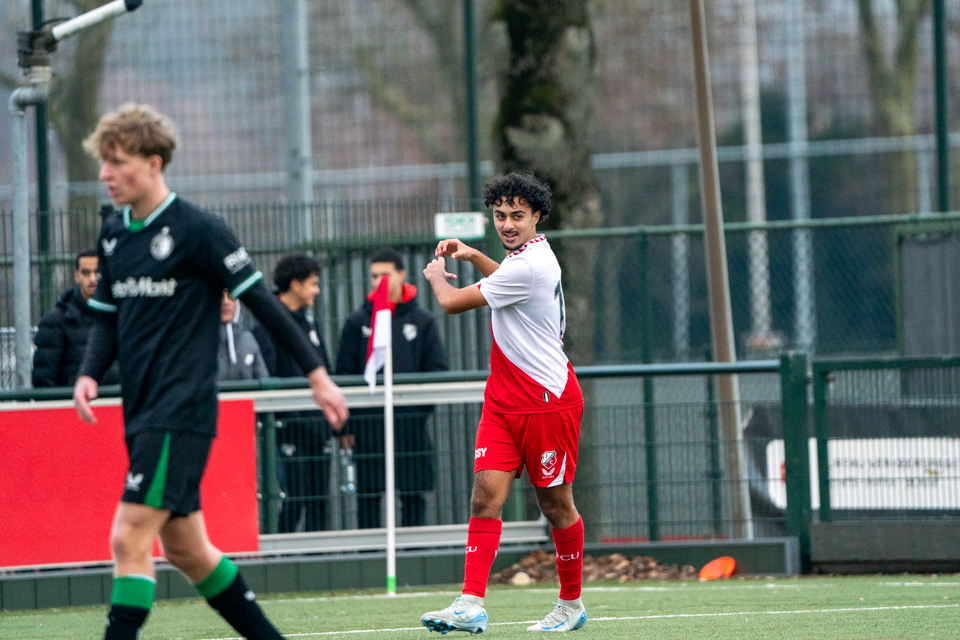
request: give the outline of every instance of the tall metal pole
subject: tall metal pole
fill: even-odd
[[[35,132],[37,195],[37,222],[38,252],[41,256],[48,257],[50,248],[49,197],[50,181],[49,177],[48,128],[48,109],[46,101],[35,106]],[[53,289],[52,271],[49,262],[40,262],[40,273],[41,308],[50,308],[55,301],[56,293]],[[38,32],[42,27],[43,19],[42,0],[32,0],[32,29]]]
[[[13,246],[14,309],[16,369],[19,388],[31,387],[32,351],[32,335],[29,208],[28,157],[26,122],[26,107],[44,104],[48,97],[51,78],[50,53],[56,49],[57,43],[89,27],[136,9],[142,4],[142,0],[114,0],[49,29],[18,33],[18,64],[24,71],[28,85],[14,90],[10,96],[13,203]]]
[[[297,206],[288,217],[288,236],[295,242],[308,242],[313,240],[312,206],[314,195],[312,152],[309,51],[308,44],[308,18],[306,0],[283,0],[280,5],[282,29],[281,40],[283,63],[283,97],[287,166],[287,203]]]
[[[736,360],[720,192],[715,130],[714,124],[703,0],[690,0],[694,67],[697,98],[697,129],[700,152],[701,199],[705,229],[704,243],[708,273],[708,291],[713,352],[717,362],[732,362]],[[734,537],[753,538],[752,515],[747,478],[744,473],[740,399],[738,379],[736,375],[720,375],[718,379],[722,426],[726,448],[726,466],[729,476],[735,487],[730,496],[731,518],[734,524]]]
[[[950,212],[948,116],[947,81],[947,56],[945,14],[944,0],[933,0],[934,60],[935,93],[936,107],[937,174],[938,178],[938,212]]]
[[[755,0],[740,0],[741,93],[743,106],[744,135],[747,154],[746,170],[747,220],[752,223],[764,223],[767,218],[765,196],[764,167],[763,162],[760,99],[757,24]],[[748,238],[748,261],[749,273],[752,344],[756,347],[768,344],[771,328],[770,280],[767,236],[764,231],[750,231]]]
[[[9,104],[11,117],[13,181],[13,266],[15,349],[17,384],[18,388],[31,388],[32,349],[31,321],[29,200],[27,163],[28,148],[25,106],[36,103],[34,95],[27,95],[21,89],[14,92]]]
[[[464,62],[466,134],[468,185],[468,195],[472,204],[477,202],[481,196],[482,187],[480,173],[480,152],[477,97],[476,38],[474,20],[474,0],[463,0],[464,40]],[[479,209],[479,203],[474,206]]]
[[[786,20],[787,38],[787,60],[786,69],[789,128],[791,217],[795,220],[802,221],[810,219],[810,206],[805,72],[805,53],[804,0],[788,0]],[[793,256],[795,311],[795,346],[809,355],[813,353],[816,329],[814,304],[811,231],[807,229],[798,229],[793,232]]]

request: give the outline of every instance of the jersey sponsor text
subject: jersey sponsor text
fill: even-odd
[[[161,280],[155,282],[150,276],[137,278],[129,277],[125,280],[116,282],[111,285],[111,293],[115,299],[138,297],[173,297],[177,284],[176,279],[172,278]]]

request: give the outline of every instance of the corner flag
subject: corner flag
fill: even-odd
[[[389,280],[386,276],[382,278],[373,298],[373,310],[371,320],[371,333],[368,343],[367,358],[363,376],[369,385],[371,394],[375,391],[377,371],[385,365],[387,347],[392,346],[392,318],[389,294]]]

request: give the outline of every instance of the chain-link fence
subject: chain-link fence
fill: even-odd
[[[915,283],[926,244],[910,244],[911,279],[904,281],[900,250],[902,239],[960,232],[960,215],[948,215],[817,220],[804,223],[772,222],[765,225],[727,224],[726,235],[733,322],[739,358],[769,357],[792,347],[818,356],[898,354],[911,327],[903,322],[903,301],[924,305]],[[692,361],[707,360],[711,342],[701,227],[689,225],[606,229],[547,234],[565,269],[564,287],[568,310],[582,309],[568,321],[567,351],[575,364]],[[453,316],[441,312],[421,271],[433,256],[432,220],[440,202],[437,198],[302,206],[239,206],[214,209],[228,220],[268,280],[278,257],[293,251],[311,251],[321,264],[321,293],[313,310],[325,343],[335,355],[345,318],[364,303],[369,290],[368,257],[383,245],[395,248],[405,257],[409,281],[418,287],[418,301],[437,317],[451,370],[486,369],[490,345],[489,310]],[[57,249],[34,260],[32,305],[34,321],[52,308],[58,294],[73,285],[74,255],[66,251],[66,238],[75,233],[92,247],[99,219],[98,215],[48,215]],[[13,307],[10,235],[3,235],[0,257],[0,327],[12,327]],[[481,278],[471,265],[447,261],[462,287]],[[4,344],[4,385],[12,387],[12,334],[4,333],[11,341]],[[949,332],[955,324],[949,317],[929,326]],[[956,341],[949,336],[923,344],[950,345]],[[942,261],[942,252],[930,254],[931,268]],[[912,283],[910,295],[903,297],[903,282]],[[0,213],[0,224],[9,226],[9,215]],[[313,240],[296,230],[312,228]],[[943,291],[946,297],[956,288],[955,283]],[[589,283],[579,276],[592,274]]]
[[[137,12],[63,43],[53,57],[56,74],[50,112],[52,207],[85,204],[103,194],[96,185],[96,168],[78,146],[102,112],[131,100],[154,104],[178,124],[182,142],[167,176],[176,190],[200,203],[276,202],[290,197],[298,169],[290,166],[291,153],[306,158],[315,202],[418,196],[445,198],[465,195],[463,3],[446,0],[212,1],[146,2]],[[765,152],[765,214],[768,219],[789,219],[791,202],[807,198],[815,217],[923,211],[931,207],[934,101],[930,3],[824,2],[721,0],[709,3],[707,18],[719,144],[744,145],[747,131],[759,124]],[[607,0],[592,4],[591,20],[597,55],[592,151],[605,207],[605,225],[669,223],[670,168],[694,163],[694,98],[687,1]],[[500,97],[497,82],[506,53],[505,28],[493,20],[493,0],[475,0],[479,48],[479,131],[492,132]],[[9,1],[0,19],[0,39],[9,45],[0,64],[0,100],[15,84],[19,75],[14,54],[15,32],[30,28],[30,1]],[[747,220],[745,152],[731,148],[722,174],[728,220]],[[949,104],[960,104],[959,7],[946,2]],[[100,4],[98,0],[44,0],[44,18],[68,17]],[[809,193],[792,192],[789,157],[810,157]],[[0,199],[10,193],[8,156],[0,153]],[[0,109],[0,147],[9,148],[9,113]],[[302,40],[295,26],[299,4],[306,10]],[[492,136],[484,136],[481,157],[493,159]],[[960,179],[953,178],[953,203],[958,202]],[[950,129],[956,131],[960,113],[952,109]],[[308,78],[305,97],[295,79]],[[755,76],[759,99],[747,90]],[[309,140],[291,134],[306,129]],[[308,67],[297,65],[302,50]],[[297,113],[298,100],[309,107]]]
[[[781,384],[776,362],[767,362],[766,372],[738,375],[739,413],[751,426],[742,443],[724,439],[721,425],[723,404],[718,401],[713,375],[670,372],[671,364],[655,375],[595,376],[597,372],[584,370],[579,378],[587,401],[581,429],[575,496],[592,541],[612,543],[786,535],[785,503],[770,493],[764,455],[767,443],[783,436],[780,418]],[[384,425],[382,408],[354,409],[344,431],[354,438],[349,452],[334,438],[319,412],[258,414],[261,449],[261,527],[266,534],[384,527]],[[479,402],[462,403],[456,390],[449,389],[451,403],[395,408],[397,526],[465,524],[468,520],[476,433],[481,407]],[[514,486],[503,515],[505,521],[531,521],[540,517],[534,494],[525,474]],[[272,460],[265,464],[270,446],[275,448]],[[731,467],[731,456],[741,461]]]
[[[960,416],[960,359],[954,358],[912,358],[892,360],[828,361],[815,362],[813,368],[817,455],[810,458],[818,473],[814,476],[813,509],[819,509],[820,521],[956,519],[960,513],[960,440],[955,427]]]

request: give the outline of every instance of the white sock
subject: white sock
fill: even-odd
[[[559,599],[559,603],[572,609],[577,610],[583,608],[582,601],[579,597],[575,600],[567,600]]]
[[[478,596],[466,594],[463,594],[459,597],[469,603],[482,607],[484,606],[484,598]]]

